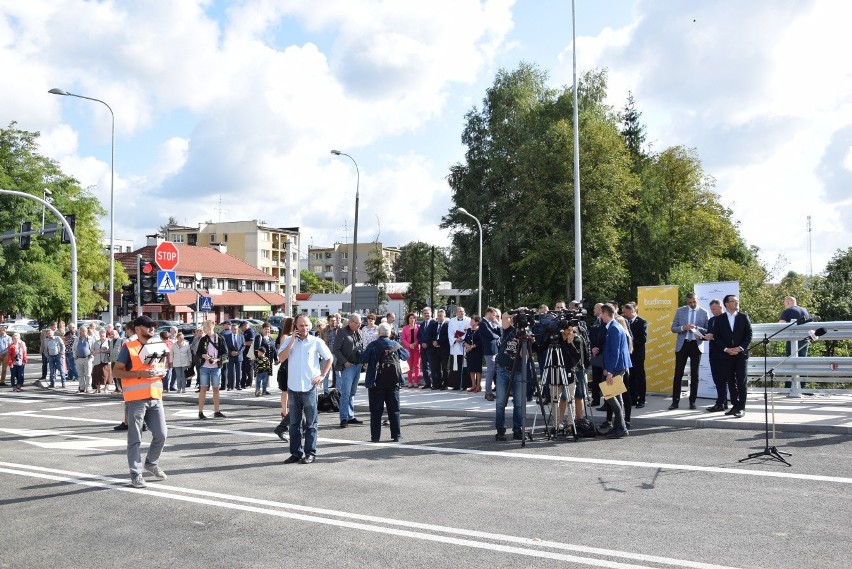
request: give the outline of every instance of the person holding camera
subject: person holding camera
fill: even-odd
[[[513,414],[512,418],[513,432],[513,440],[523,440],[523,414],[525,402],[525,391],[522,378],[522,361],[520,355],[520,348],[517,330],[513,325],[513,318],[511,314],[505,312],[502,316],[502,332],[496,358],[496,406],[495,425],[497,430],[495,441],[506,441],[505,410],[508,400],[509,391],[511,388],[513,399]]]
[[[158,359],[155,354],[147,354],[146,346],[152,339],[155,326],[154,321],[146,316],[140,316],[133,321],[136,337],[121,347],[114,370],[115,377],[122,380],[122,392],[128,419],[127,457],[131,478],[131,485],[136,488],[143,488],[147,486],[143,476],[143,466],[140,449],[143,425],[147,425],[153,435],[144,463],[144,470],[148,471],[156,480],[164,481],[167,477],[159,465],[159,459],[167,437],[165,414],[162,403],[163,379],[166,373],[164,352]]]
[[[212,388],[213,394],[214,418],[225,418],[224,414],[219,410],[222,364],[228,361],[228,351],[223,337],[214,332],[215,323],[211,320],[205,320],[203,324],[204,335],[199,342],[195,354],[200,363],[198,379],[200,388],[198,404],[198,418],[202,420],[207,418],[203,412],[208,388]]]
[[[356,418],[354,413],[354,398],[358,385],[362,368],[360,357],[365,345],[362,331],[360,327],[361,320],[359,314],[352,314],[347,325],[336,334],[333,352],[334,356],[334,367],[340,374],[339,384],[340,398],[339,406],[340,428],[344,428],[351,424],[359,424],[363,422]]]

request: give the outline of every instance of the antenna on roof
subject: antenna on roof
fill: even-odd
[[[229,212],[229,210],[225,209],[222,208],[222,196],[220,193],[219,198],[219,206],[217,212],[218,210],[218,222],[221,223],[221,216],[223,212]]]

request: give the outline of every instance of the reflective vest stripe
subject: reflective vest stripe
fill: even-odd
[[[156,376],[148,378],[126,378],[122,380],[122,391],[124,402],[154,399],[162,399],[163,385],[161,377]],[[132,371],[142,371],[156,368],[153,364],[145,364],[139,356],[143,346],[137,339],[126,344],[129,353]]]

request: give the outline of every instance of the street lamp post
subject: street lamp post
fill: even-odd
[[[98,102],[106,106],[111,115],[111,170],[110,193],[110,227],[109,231],[110,237],[109,280],[109,325],[115,324],[114,274],[115,272],[114,237],[114,168],[115,146],[115,120],[113,111],[107,103],[99,99],[84,96],[70,93],[58,88],[49,89],[50,94],[75,97]]]
[[[358,223],[359,201],[360,172],[356,161],[350,155],[337,150],[331,150],[332,154],[338,156],[346,156],[352,161],[356,168],[356,186],[355,209],[355,213],[353,233],[353,242],[350,274],[351,286],[350,312],[355,312],[355,296],[356,274],[357,244],[358,246],[357,237]]]
[[[459,207],[457,211],[470,217],[476,221],[479,232],[479,270],[478,293],[478,313],[481,317],[483,316],[482,309],[482,286],[483,264],[483,240],[482,227],[478,218],[469,213],[466,209]]]

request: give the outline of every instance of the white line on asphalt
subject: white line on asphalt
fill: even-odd
[[[436,453],[488,456],[526,460],[533,460],[630,467],[716,473],[730,475],[737,475],[852,484],[852,478],[835,476],[816,475],[791,472],[763,471],[758,470],[668,463],[661,463],[548,455],[544,454],[521,453],[516,451],[490,451],[405,443],[396,446],[401,449],[426,451]],[[185,430],[266,438],[275,438],[274,433],[253,432],[222,428],[186,426],[170,424],[168,429]],[[107,420],[56,415],[47,415],[39,414],[35,411],[19,411],[15,412],[0,413],[0,415],[25,416],[42,419],[53,419],[89,423],[110,424],[115,422]],[[320,437],[319,442],[345,444],[375,448],[377,444],[372,442]],[[224,419],[225,425],[229,419]]]
[[[55,411],[66,410],[82,408],[82,406],[78,406],[74,405],[76,406],[66,406],[62,407],[46,408],[42,409],[42,411]]]
[[[735,569],[728,566],[592,547],[449,527],[311,507],[158,484],[156,489],[150,488],[143,490],[127,486],[127,480],[21,464],[0,462],[0,472],[126,492],[139,493],[175,500],[244,511],[334,526],[474,548],[556,560],[614,569],[654,569],[647,565],[638,565],[535,549],[544,548],[664,565],[697,569]],[[477,541],[452,537],[459,534],[480,538],[488,541]],[[360,520],[355,522],[344,519],[330,519],[321,515]],[[518,545],[519,546],[494,544],[495,540]],[[383,526],[398,526],[419,530],[414,531]],[[308,512],[310,515],[280,509]],[[427,534],[422,531],[429,531],[444,535]]]

